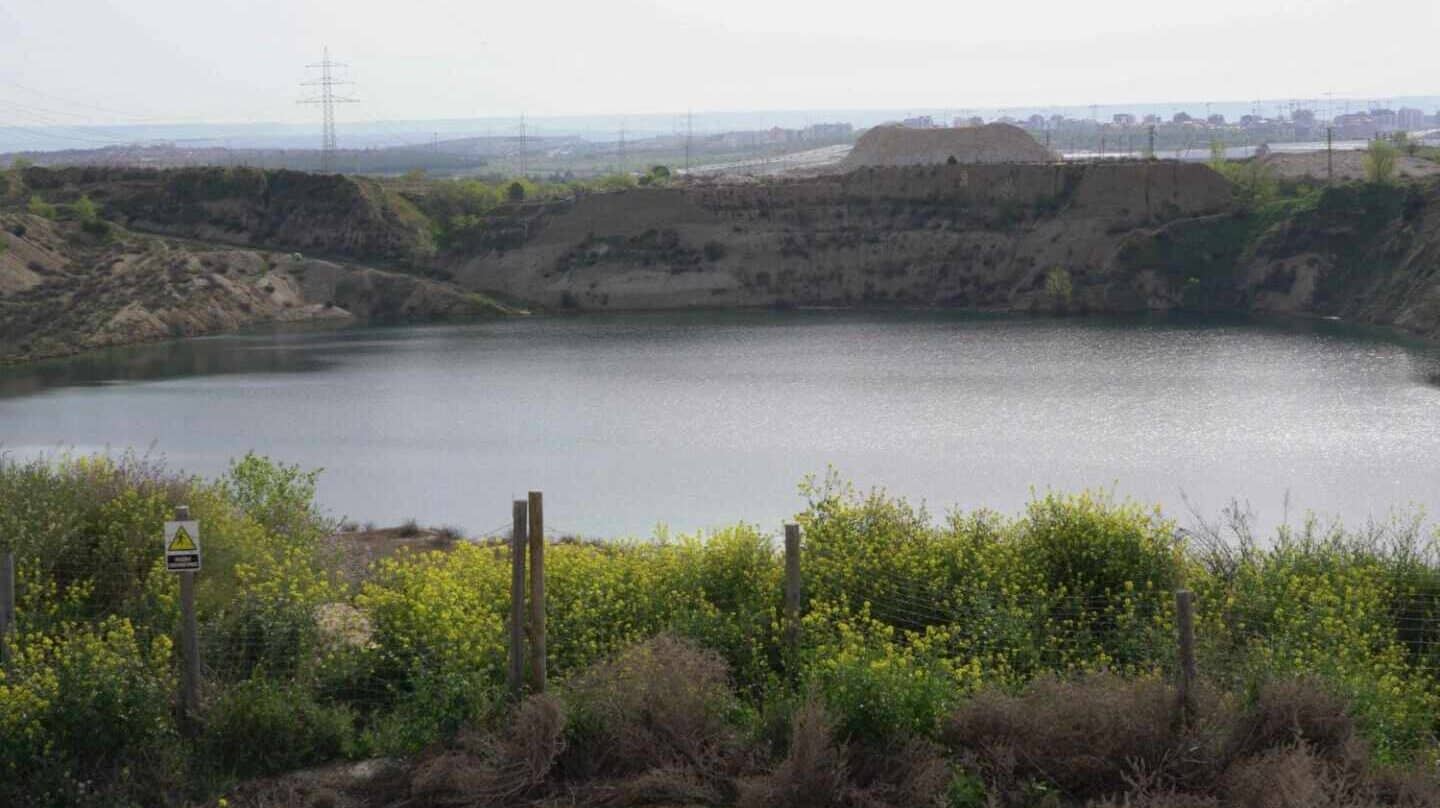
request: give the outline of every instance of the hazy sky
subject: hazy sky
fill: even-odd
[[[340,110],[341,121],[495,116],[777,109],[974,107],[1318,97],[1327,91],[1357,99],[1440,93],[1440,3],[1435,0],[1204,0],[1198,2],[1035,0],[989,3],[922,0],[436,0],[323,2],[312,0],[3,0],[0,4],[0,125],[157,121],[311,121],[317,110],[297,105],[306,64],[318,60],[323,45],[349,64],[361,103]]]

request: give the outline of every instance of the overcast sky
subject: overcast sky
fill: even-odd
[[[445,0],[3,0],[0,4],[0,124],[314,120],[317,110],[297,105],[306,64],[318,60],[323,45],[350,66],[360,104],[339,111],[341,121],[499,116],[782,109],[988,107],[1321,97],[1326,92],[1359,100],[1440,93],[1440,3],[1435,0],[1204,0],[1190,4],[1139,0],[980,2],[921,0]]]

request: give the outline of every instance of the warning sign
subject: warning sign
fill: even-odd
[[[174,572],[198,571],[201,567],[200,539],[198,521],[169,521],[165,523],[164,536],[165,557],[167,570]]]

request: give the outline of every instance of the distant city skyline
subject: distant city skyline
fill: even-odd
[[[693,127],[697,133],[804,127],[819,123],[843,122],[861,128],[925,115],[947,125],[958,117],[976,115],[990,122],[1006,115],[1021,121],[1034,114],[1089,120],[1092,114],[1102,123],[1110,123],[1117,114],[1133,114],[1139,123],[1147,115],[1157,115],[1165,120],[1182,111],[1200,119],[1219,113],[1232,123],[1258,106],[1266,118],[1289,113],[1291,106],[1314,110],[1320,117],[1368,109],[1377,105],[1396,110],[1408,106],[1432,117],[1440,112],[1440,95],[1426,96],[1395,96],[1372,99],[1260,99],[1256,101],[1180,101],[995,107],[991,108],[923,107],[900,109],[693,111]],[[319,143],[320,123],[318,116],[313,122],[161,123],[78,126],[39,124],[10,126],[0,117],[0,153],[94,148],[149,142],[182,142],[200,146],[240,148],[312,148]],[[371,148],[427,143],[436,138],[519,136],[520,116],[438,120],[344,120],[343,114],[337,125],[341,148]],[[577,136],[597,141],[616,136],[622,125],[632,139],[679,133],[684,128],[684,112],[665,114],[615,114],[528,117],[527,131],[530,137]]]

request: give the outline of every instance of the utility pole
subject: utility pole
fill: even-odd
[[[1333,126],[1327,126],[1327,139],[1326,143],[1327,147],[1327,185],[1333,185]]]
[[[1156,158],[1155,144],[1156,128],[1153,124],[1148,127],[1148,151],[1147,156],[1150,160]]]
[[[359,99],[337,95],[334,88],[352,85],[350,81],[337,78],[334,69],[349,67],[343,63],[336,62],[331,60],[326,46],[321,63],[306,65],[308,70],[318,69],[320,73],[319,78],[301,82],[302,86],[318,88],[318,94],[298,101],[303,104],[319,104],[322,108],[322,120],[321,171],[328,173],[335,170],[336,135],[335,130],[334,105],[341,103],[356,103]]]

